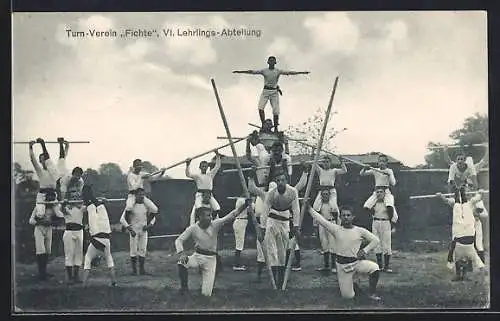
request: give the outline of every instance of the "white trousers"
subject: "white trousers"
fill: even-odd
[[[34,229],[34,233],[35,245],[36,255],[45,254],[51,254],[52,234],[52,227],[50,226],[35,225]]]
[[[291,242],[294,238],[290,239],[289,237],[288,247],[286,247],[290,250],[291,250],[292,242]],[[296,243],[295,241],[295,249],[293,250],[300,250],[298,243],[296,240],[297,239],[295,239]]]
[[[337,201],[337,193],[335,188],[331,188],[333,189],[330,189],[330,195],[329,204],[331,208],[335,210],[339,213],[340,212],[339,209]],[[321,191],[319,191],[313,204],[313,208],[319,208],[321,204]]]
[[[264,263],[265,261],[265,257],[262,248],[261,244],[257,238],[256,246],[257,252],[257,262],[261,262]],[[265,240],[262,244],[265,246]]]
[[[264,241],[266,248],[268,256],[269,264],[271,266],[285,266],[286,255],[286,251],[289,246],[289,232],[290,230],[288,221],[281,221],[267,217],[267,226]]]
[[[260,214],[264,212],[265,208],[265,205],[263,200],[259,197],[257,197],[255,203],[255,213],[256,217],[260,217]],[[257,262],[265,262],[265,258],[263,252],[261,244],[257,238],[256,242],[257,256]],[[261,243],[265,246],[265,240]]]
[[[478,255],[475,248],[474,249],[474,244],[467,244],[465,245],[457,242],[456,244],[454,253],[455,257],[455,262],[457,262],[461,260],[466,261],[470,260],[473,262],[473,266],[475,267],[482,268],[485,266]]]
[[[144,204],[150,213],[158,213],[158,207],[149,199],[150,198],[144,197],[144,201],[143,199]],[[135,195],[133,194],[128,194],[126,202],[126,206],[125,210],[128,211],[132,211],[135,204]]]
[[[200,192],[196,192],[195,197],[195,208],[198,208],[202,206],[202,193]],[[210,201],[210,205],[214,211],[218,211],[220,210],[220,206],[216,199],[215,199],[213,195],[212,194]]]
[[[207,296],[211,296],[215,279],[216,267],[216,256],[209,256],[200,254],[195,252],[190,257],[189,255],[188,260],[186,264],[177,263],[182,265],[187,268],[199,268],[202,273],[202,282],[201,291],[202,295]]]
[[[146,256],[147,250],[148,236],[148,232],[146,231],[136,231],[136,237],[132,237],[129,233],[130,255],[132,257],[139,256],[144,257]]]
[[[280,113],[279,100],[279,94],[277,90],[273,90],[263,89],[263,90],[260,96],[258,104],[258,109],[260,110],[264,110],[267,103],[269,101],[271,105],[273,111],[273,115],[279,115]]]
[[[95,238],[105,246],[104,251],[101,251],[94,247],[95,246],[91,243],[90,243],[85,256],[84,265],[84,269],[88,270],[89,269],[91,268],[91,263],[93,259],[101,253],[104,252],[104,255],[107,265],[108,268],[114,267],[114,263],[110,247],[111,247],[110,240],[106,238]]]
[[[244,247],[245,236],[247,224],[248,224],[248,220],[247,218],[243,219],[239,218],[236,218],[233,223],[233,227],[235,240],[235,249],[239,251],[242,251]]]
[[[476,219],[475,222],[475,244],[478,251],[484,251],[483,234],[483,232],[482,223],[480,219]]]
[[[83,259],[83,230],[73,231],[69,230],[65,230],[63,234],[63,239],[65,259],[65,266],[81,266]]]
[[[336,262],[338,282],[340,288],[341,294],[343,298],[352,299],[355,295],[353,284],[354,282],[354,277],[356,273],[363,274],[370,274],[380,269],[377,263],[367,260],[359,260],[352,263],[346,264],[340,264]]]
[[[396,212],[396,210],[394,206],[394,197],[391,192],[389,188],[385,189],[385,193],[384,202],[386,206],[391,206],[394,208],[394,212]],[[364,204],[364,207],[367,208],[372,209],[375,205],[377,201],[376,194],[375,190],[372,195],[368,198]]]
[[[335,239],[334,235],[330,233],[327,229],[322,226],[318,226],[318,231],[320,242],[323,252],[326,252],[335,253],[334,248],[335,250]]]
[[[391,246],[391,225],[389,220],[385,220],[383,221],[374,219],[372,223],[372,233],[378,237],[380,241],[377,245],[374,250],[375,253],[381,253],[385,254],[392,255]]]

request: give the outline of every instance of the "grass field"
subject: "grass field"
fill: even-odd
[[[178,295],[179,284],[174,254],[166,251],[155,251],[148,254],[146,269],[151,276],[131,276],[128,252],[117,252],[113,254],[117,273],[118,287],[109,287],[109,278],[103,262],[91,272],[87,286],[64,284],[64,261],[62,257],[54,258],[49,264],[48,271],[56,276],[45,282],[36,281],[36,264],[16,264],[14,298],[16,310],[22,312],[37,312],[132,311],[161,311],[268,310],[331,310],[362,309],[377,310],[381,309],[434,308],[487,308],[489,304],[489,275],[477,273],[469,274],[470,281],[452,282],[453,273],[445,267],[446,252],[425,253],[395,252],[391,262],[394,274],[381,273],[378,292],[383,301],[377,303],[362,297],[354,301],[347,302],[341,298],[335,274],[324,275],[314,269],[321,264],[321,255],[312,250],[302,250],[302,271],[292,272],[286,291],[273,291],[266,273],[261,282],[256,282],[255,250],[244,250],[242,261],[250,268],[246,271],[233,271],[231,253],[227,250],[223,252],[223,270],[217,275],[212,297],[206,298],[200,294],[200,275],[194,270],[190,270],[189,279],[190,294],[184,298]],[[366,278],[361,278],[361,288],[366,289],[368,285]]]

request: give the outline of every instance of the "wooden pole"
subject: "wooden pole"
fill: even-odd
[[[476,144],[452,145],[440,145],[427,147],[427,148],[432,150],[436,149],[453,148],[460,148],[475,147],[488,146],[488,144],[486,143],[478,143],[480,144]]]
[[[242,197],[240,196],[229,196],[225,198],[228,199],[233,199],[235,200]],[[299,197],[299,200],[303,200],[305,198]]]
[[[414,196],[410,196],[409,199],[424,199],[438,197],[434,194],[430,194],[426,195],[422,195]],[[467,192],[466,194],[486,193],[489,193],[489,190],[483,190],[485,191],[481,191]],[[443,193],[442,196],[454,196],[454,194],[452,193]]]
[[[300,229],[305,212],[310,192],[311,192],[313,179],[318,165],[318,161],[320,157],[320,151],[322,147],[324,138],[326,131],[329,118],[333,103],[333,99],[335,94],[338,82],[339,77],[337,76],[334,83],[330,99],[324,120],[321,135],[318,142],[313,164],[312,168],[310,172],[304,197],[304,201],[302,205],[300,215],[299,227]],[[291,263],[294,256],[294,250],[296,243],[296,238],[294,237],[291,241],[290,254],[289,259],[287,263],[286,270],[282,287],[282,291],[286,289],[287,281],[289,277],[291,270]]]
[[[285,137],[286,140],[293,141],[306,141],[306,139],[298,139],[287,137]],[[217,139],[227,139],[227,137],[225,136],[217,136]],[[235,137],[232,139],[238,139],[241,137]],[[247,137],[243,138],[243,139],[247,139],[245,138]]]
[[[89,141],[67,141],[67,143],[74,144],[86,144],[91,142]],[[27,141],[14,141],[13,144],[28,144],[31,142]],[[57,144],[60,142],[56,141],[45,141],[46,144]]]
[[[404,169],[398,171],[400,172],[449,172],[449,169],[436,168],[434,169]],[[483,168],[479,170],[476,171],[479,172],[485,172],[489,171],[489,168]]]
[[[36,203],[39,204],[61,204],[65,202],[63,201],[40,201]],[[126,199],[124,198],[114,198],[112,199],[102,199],[106,202],[115,202],[126,201]],[[83,203],[83,200],[67,200],[66,202],[70,204],[74,204]],[[100,199],[98,196],[96,199]]]
[[[267,165],[263,165],[265,166],[261,166],[255,167],[256,170],[267,169],[271,168],[271,166]],[[228,169],[221,171],[224,173],[238,172],[238,169]],[[303,163],[295,162],[294,162],[286,164],[289,165],[293,166],[296,165],[300,165]],[[242,168],[242,171],[250,171],[254,168],[250,167],[245,167],[247,168]],[[304,164],[309,164],[314,163],[314,161],[305,161]],[[320,160],[317,162],[322,163],[325,161]]]
[[[237,168],[245,197],[248,199],[250,198],[250,194],[248,190],[239,159],[236,152],[227,121],[220,99],[217,90],[214,79],[211,79],[211,82],[220,113],[225,129]],[[259,239],[263,251],[266,263],[267,268],[273,288],[276,289],[276,285],[267,257],[267,249]],[[252,206],[247,207],[247,212],[254,225],[258,235],[260,232],[258,228],[258,224],[254,214]]]
[[[148,237],[148,239],[153,239],[166,238],[177,237],[181,235],[179,234],[171,234],[169,235],[157,235]]]
[[[228,143],[215,148],[213,148],[205,152],[199,154],[190,158],[192,160],[203,156],[216,151],[223,148],[232,145]],[[165,171],[185,163],[185,160],[184,160],[176,163],[165,168]],[[245,137],[243,138],[239,138],[233,141],[233,143],[236,143],[244,140],[248,138],[249,137]],[[151,173],[151,176],[159,174],[163,171],[161,170]]]

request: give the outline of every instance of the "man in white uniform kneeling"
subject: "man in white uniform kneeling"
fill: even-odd
[[[356,294],[355,287],[359,289],[358,285],[354,283],[354,277],[355,273],[368,274],[369,278],[369,298],[376,301],[380,301],[382,299],[376,295],[376,289],[379,277],[379,266],[374,262],[365,259],[366,254],[375,248],[380,240],[373,234],[364,228],[352,225],[354,217],[352,208],[348,206],[342,206],[340,210],[341,222],[341,226],[329,221],[307,204],[308,211],[321,227],[322,226],[335,236],[336,245],[335,249],[336,255],[336,262],[340,291],[343,298],[350,299],[354,298]],[[368,245],[361,249],[362,240],[370,241]]]
[[[175,243],[176,251],[179,256],[178,265],[179,275],[181,286],[180,293],[185,294],[188,290],[188,268],[200,268],[202,272],[202,286],[201,293],[205,296],[211,296],[215,279],[217,261],[216,256],[218,232],[223,225],[233,220],[251,204],[252,200],[248,198],[245,203],[222,218],[212,219],[212,212],[211,208],[203,207],[196,208],[196,214],[198,217],[198,222],[190,226],[176,239]],[[195,246],[195,253],[189,256],[185,253],[184,246],[184,242],[190,238],[194,239]]]

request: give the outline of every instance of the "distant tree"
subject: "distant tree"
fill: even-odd
[[[318,108],[313,116],[302,122],[289,126],[285,133],[289,136],[296,139],[305,139],[307,144],[316,146],[320,137],[326,112],[324,108]],[[335,153],[336,147],[333,141],[337,134],[346,130],[348,128],[336,129],[330,123],[333,115],[338,112],[334,112],[330,114],[329,124],[327,127],[323,142],[322,148]],[[289,141],[290,151],[291,154],[312,155],[314,148],[309,147],[294,141]]]
[[[485,148],[480,146],[468,146],[474,144],[488,143],[488,117],[489,116],[477,113],[472,116],[465,119],[461,128],[452,132],[449,136],[454,141],[452,144],[464,146],[461,148],[450,148],[448,152],[451,159],[455,159],[457,153],[461,150],[465,152],[467,156],[472,156],[474,162],[480,161],[484,155]],[[442,149],[431,149],[430,147],[441,145],[445,143],[428,142],[428,146],[430,153],[425,156],[425,168],[448,168],[449,166],[447,162]]]
[[[100,185],[100,177],[99,173],[95,170],[91,168],[87,168],[85,172],[84,173],[84,178],[85,184],[88,184],[97,187]]]
[[[96,187],[96,190],[100,190],[100,192],[106,195],[119,193],[127,190],[126,176],[118,165],[114,163],[105,163],[100,165],[99,170],[99,187]]]
[[[159,168],[151,163],[150,161],[144,161],[142,162],[143,166],[143,170],[149,173],[155,172],[159,170]]]
[[[12,173],[15,180],[15,183],[18,184],[23,181],[26,180],[27,174],[33,173],[33,171],[24,169],[22,167],[18,162],[14,162],[13,164],[13,168]]]

